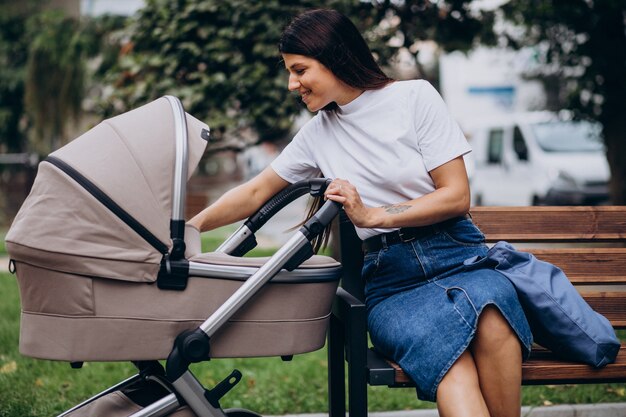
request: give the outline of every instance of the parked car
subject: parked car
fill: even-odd
[[[472,200],[474,205],[594,205],[608,202],[609,197],[608,184],[610,173],[606,157],[599,124],[586,121],[577,121],[542,112],[518,114],[487,123],[469,134],[473,150],[468,161],[471,171]]]

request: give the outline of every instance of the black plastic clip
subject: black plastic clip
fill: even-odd
[[[306,242],[304,246],[297,251],[282,267],[288,271],[292,271],[308,259],[314,255],[313,247],[310,242]]]
[[[257,246],[257,242],[256,238],[254,234],[250,234],[229,254],[232,256],[241,257]]]
[[[205,394],[205,398],[209,401],[212,406],[216,408],[221,408],[219,404],[219,400],[231,390],[236,384],[240,382],[242,375],[239,370],[235,369],[231,373],[230,375],[218,384],[211,390],[206,390]]]

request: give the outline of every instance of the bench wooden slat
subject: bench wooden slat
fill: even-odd
[[[561,268],[565,273],[573,284],[613,284],[626,282],[626,248],[562,248],[540,249],[529,248],[523,250],[532,253],[539,259],[553,264]]]
[[[579,363],[564,361],[557,358],[549,351],[539,348],[537,352],[533,351],[530,359],[522,364],[522,377],[524,385],[543,384],[552,384],[575,383],[598,381],[607,382],[611,381],[618,382],[626,381],[626,345],[622,345],[615,363],[607,365],[603,368],[598,369],[588,365]],[[414,384],[397,363],[386,360],[389,365],[395,370],[395,384],[400,387],[410,386]]]
[[[616,382],[626,380],[626,346],[623,345],[620,350],[615,363],[610,364],[603,368],[597,369],[588,365],[573,362],[569,362],[556,359],[552,353],[544,351],[537,357],[531,357],[522,367],[522,377],[525,385],[552,383],[585,382],[600,380],[604,382],[611,380]]]
[[[622,240],[626,238],[626,206],[574,207],[473,207],[471,213],[474,221],[485,234],[489,241],[507,240],[513,242],[535,242],[542,241],[546,242],[589,241],[607,241]]]
[[[607,318],[611,323],[614,328],[626,328],[626,292],[598,292],[586,291],[581,293],[582,296],[593,309]]]

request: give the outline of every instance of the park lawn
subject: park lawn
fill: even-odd
[[[6,252],[5,240],[6,232],[5,230],[0,229],[0,256],[6,256],[7,253]]]
[[[100,391],[134,374],[134,367],[128,363],[86,363],[81,370],[71,369],[67,363],[33,359],[22,357],[18,352],[19,318],[19,292],[15,278],[9,273],[0,272],[0,292],[2,299],[0,306],[0,400],[0,417],[41,417],[55,415]],[[235,368],[243,372],[243,380],[221,401],[223,408],[238,407],[247,408],[263,414],[312,413],[327,412],[327,361],[325,348],[316,352],[296,356],[291,362],[283,362],[280,358],[220,359],[193,365],[192,370],[204,385],[211,388]],[[613,402],[626,402],[626,392],[623,384],[602,384],[598,385],[523,387],[523,405],[534,405]],[[370,411],[400,410],[435,407],[432,403],[418,401],[413,389],[389,389],[385,387],[368,387]],[[211,234],[203,234],[203,251],[212,250],[223,241],[223,236],[216,237]],[[274,250],[259,248],[251,255],[262,256],[270,255]]]

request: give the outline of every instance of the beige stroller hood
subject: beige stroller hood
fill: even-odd
[[[6,237],[7,247],[12,259],[40,267],[69,273],[129,281],[150,282],[156,279],[162,257],[171,249],[170,228],[175,153],[175,116],[166,98],[161,98],[140,108],[104,121],[67,145],[52,154],[50,158],[40,164],[38,174],[30,194],[17,215]],[[208,142],[201,137],[208,133],[208,127],[190,115],[185,115],[188,134],[188,155],[187,177],[192,175]],[[57,166],[61,164],[76,172],[99,190],[110,201],[137,222],[127,224],[80,183]],[[140,234],[137,227],[148,236],[148,240]]]
[[[258,226],[287,202],[311,188],[323,193],[319,187],[327,180],[316,179],[301,185],[293,184],[274,197],[248,221],[233,238],[232,250],[222,249],[220,253],[200,254],[200,234],[194,227],[183,225],[185,183],[198,163],[208,139],[208,127],[183,111],[177,99],[166,97],[132,111],[105,121],[49,156],[41,164],[32,190],[19,212],[6,238],[8,251],[16,270],[22,304],[20,353],[32,357],[70,361],[151,360],[167,358],[177,334],[201,325],[216,311],[228,311],[228,316],[211,326],[211,357],[284,356],[311,351],[323,346],[333,298],[342,268],[334,259],[307,252],[309,236],[300,235],[293,247],[285,248],[284,260],[252,259],[234,256],[240,235],[246,245]],[[241,295],[239,300],[223,306],[255,274],[267,283]],[[254,300],[244,306],[244,302],[254,296]]]
[[[257,414],[222,410],[218,400],[240,380],[242,374],[235,370],[213,390],[206,390],[188,369],[190,364],[213,358],[257,356],[289,356],[318,349],[324,345],[334,297],[341,274],[341,265],[332,258],[314,255],[311,243],[330,223],[340,210],[338,203],[328,201],[270,258],[240,258],[256,244],[254,233],[281,208],[306,192],[320,198],[331,180],[316,178],[291,184],[271,198],[213,253],[201,253],[199,230],[184,224],[185,184],[198,163],[209,136],[208,126],[185,114],[180,101],[169,95],[138,109],[105,121],[48,157],[40,165],[35,183],[5,239],[19,286],[21,299],[20,352],[26,356],[79,363],[85,361],[134,361],[140,373],[64,413],[63,417],[106,415],[153,417],[168,415],[186,403],[198,417],[250,417]],[[150,404],[123,395],[137,392],[135,382],[153,394],[155,388],[144,384],[155,382],[165,390]],[[165,370],[156,360],[167,358]],[[189,409],[172,415],[191,415]]]

